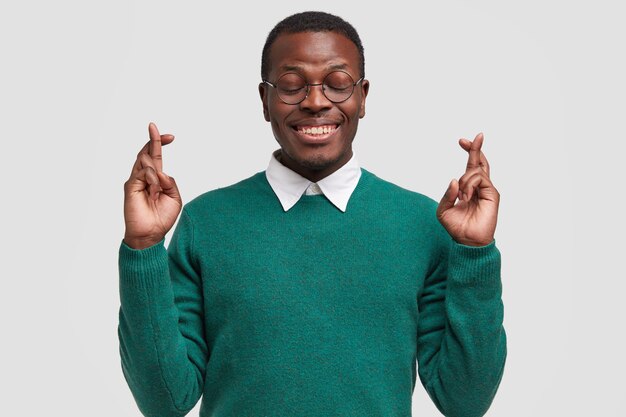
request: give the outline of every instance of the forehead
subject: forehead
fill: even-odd
[[[353,75],[357,75],[359,67],[359,54],[356,45],[349,39],[340,33],[330,32],[307,32],[282,34],[278,36],[272,45],[269,53],[270,77],[274,76],[287,70],[293,70],[297,68],[300,72],[309,73],[322,72],[328,69],[343,68]]]

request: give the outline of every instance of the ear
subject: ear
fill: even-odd
[[[263,112],[264,117],[266,121],[270,121],[268,105],[268,88],[266,84],[262,82],[260,82],[258,87],[261,100],[262,100]]]
[[[369,89],[369,81],[365,79],[360,83],[361,96],[360,109],[359,114],[359,118],[363,118],[365,115],[365,107],[366,99]]]

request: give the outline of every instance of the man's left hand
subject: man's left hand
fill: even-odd
[[[459,144],[469,155],[465,173],[459,180],[453,179],[439,204],[437,211],[437,218],[455,241],[468,246],[483,246],[493,242],[496,225],[500,196],[490,179],[490,171],[488,162],[481,150],[484,138],[482,133],[478,133],[474,140],[460,139]]]

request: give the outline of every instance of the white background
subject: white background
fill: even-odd
[[[175,142],[164,149],[164,171],[177,178],[185,203],[206,190],[228,185],[264,169],[277,144],[263,117],[257,91],[262,45],[272,25],[292,13],[309,9],[330,11],[343,17],[357,28],[365,45],[366,75],[371,84],[366,113],[354,143],[361,164],[383,178],[439,200],[450,179],[463,173],[466,156],[456,141],[483,131],[494,182],[503,196],[496,240],[503,255],[504,305],[509,354],[504,377],[488,416],[625,416],[626,358],[624,280],[624,191],[622,185],[626,111],[625,13],[619,2],[537,1],[445,1],[424,3],[319,1],[302,6],[294,1],[247,3],[232,1],[213,6],[209,2],[101,1],[4,1],[0,7],[0,119],[1,123],[0,174],[2,232],[0,310],[3,340],[0,344],[1,416],[140,416],[121,372],[117,338],[118,296],[117,251],[123,235],[123,186],[139,149],[147,140],[148,121],[177,136]],[[414,416],[439,416],[419,381],[414,394]]]

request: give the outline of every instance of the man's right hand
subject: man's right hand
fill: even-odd
[[[124,185],[125,196],[124,201],[125,232],[124,241],[130,247],[136,249],[144,249],[161,241],[174,224],[182,208],[182,201],[175,179],[162,172],[162,145],[166,145],[174,141],[174,136],[169,134],[160,135],[155,123],[150,123],[148,128],[150,139],[138,154],[129,179]]]

